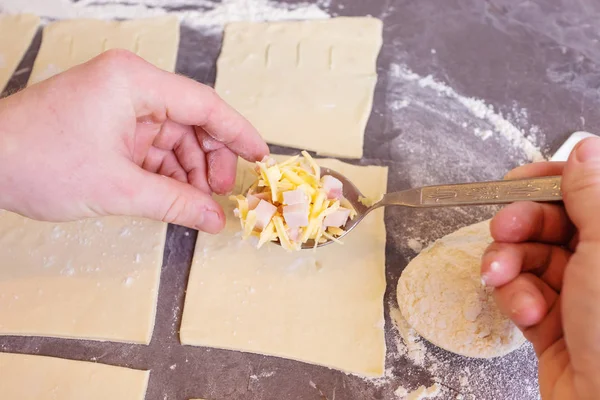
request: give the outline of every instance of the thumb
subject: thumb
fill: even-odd
[[[130,180],[136,184],[130,185],[135,188],[135,193],[131,194],[127,202],[122,203],[120,214],[143,217],[184,226],[210,233],[219,233],[225,225],[225,216],[221,207],[210,195],[203,192],[186,183],[180,182],[174,179],[140,169],[134,172]]]
[[[600,312],[598,301],[600,295],[600,138],[591,138],[583,141],[576,147],[568,161],[563,174],[562,190],[565,206],[570,217],[579,231],[579,242],[565,269],[564,284],[561,292],[564,330],[573,369],[577,375],[575,386],[581,398],[595,398],[600,390],[600,377],[597,372],[600,368]]]
[[[579,230],[580,240],[600,241],[600,138],[590,138],[580,142],[571,155],[563,172],[562,189],[565,206],[570,218]]]

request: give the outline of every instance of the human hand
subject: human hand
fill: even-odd
[[[527,165],[512,171],[506,178],[520,178],[538,176],[563,175],[562,186],[564,205],[525,202],[512,204],[500,211],[491,222],[491,233],[495,241],[484,254],[482,262],[482,277],[486,284],[495,287],[494,296],[501,311],[511,318],[533,345],[539,360],[539,382],[542,399],[598,399],[600,390],[600,139],[592,138],[582,142],[576,147],[567,163],[541,163]]]
[[[65,221],[105,215],[127,215],[151,218],[215,233],[223,229],[225,216],[222,209],[211,197],[211,193],[223,194],[233,189],[238,155],[250,161],[261,160],[268,152],[268,148],[251,124],[230,107],[210,88],[187,78],[160,70],[131,53],[123,50],[111,50],[83,64],[4,99],[0,100],[0,207],[36,219],[54,221]]]

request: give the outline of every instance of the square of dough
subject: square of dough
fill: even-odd
[[[0,209],[0,335],[45,336],[141,343],[148,344],[152,336],[166,231],[165,223],[121,217],[108,217],[61,224],[33,221]]]
[[[167,224],[148,220],[123,217],[112,217],[60,224],[37,222],[0,210],[0,335],[28,335],[116,341],[148,344],[152,336]],[[88,60],[110,48],[126,48],[164,69],[173,70],[176,60],[179,35],[178,18],[169,16],[135,21],[115,22],[92,20],[77,20],[52,23],[45,28],[40,53],[33,68],[30,83],[39,81]]]
[[[42,43],[33,68],[28,84],[33,84],[85,62],[107,50],[116,48],[125,49],[133,52],[158,67],[168,71],[174,71],[176,62],[179,40],[179,22],[177,16],[165,16],[161,17],[124,21],[111,21],[88,19],[80,19],[60,21],[48,24],[43,31]]]
[[[149,376],[149,371],[134,370],[128,368],[104,365],[90,362],[68,360],[43,356],[6,353],[0,353],[0,398],[4,400],[37,400],[46,399],[69,400],[144,400]]]
[[[222,51],[217,64],[216,90],[222,97],[255,125],[265,140],[270,143],[315,151],[322,155],[361,159],[363,152],[364,131],[371,111],[376,80],[376,60],[382,44],[382,24],[380,20],[368,17],[341,17],[328,20],[259,23],[239,22],[228,24],[225,29]]]
[[[239,220],[233,216],[234,203],[225,198],[218,198],[227,213],[227,226],[220,235],[199,234],[187,289],[180,336],[182,344],[230,349],[283,357],[325,366],[364,376],[381,376],[384,371],[385,354],[383,297],[386,288],[385,269],[385,251],[386,237],[382,209],[371,214],[350,234],[344,238],[344,245],[332,244],[315,251],[307,250],[291,253],[272,243],[258,250],[250,241],[242,241]],[[319,164],[333,169],[347,176],[369,197],[377,197],[387,190],[387,168],[374,166],[367,167],[353,166],[334,160],[318,160]],[[240,162],[235,193],[240,193],[250,185],[255,177],[250,170],[252,164]]]
[[[40,22],[39,16],[29,14],[11,15],[0,15],[0,93],[3,91],[16,69],[32,41],[34,37]]]

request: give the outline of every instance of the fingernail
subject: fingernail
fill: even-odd
[[[522,314],[527,310],[532,308],[535,304],[535,300],[534,296],[530,293],[526,291],[521,291],[513,295],[511,302],[511,312],[514,314]]]
[[[583,163],[596,160],[600,160],[600,138],[588,138],[579,143],[575,151],[576,158],[578,161]]]
[[[220,230],[222,223],[219,214],[211,210],[208,210],[202,213],[202,220],[196,225],[196,229],[208,232],[216,232]]]
[[[483,286],[487,286],[490,280],[490,273],[495,273],[501,269],[501,265],[498,261],[494,261],[489,264],[489,271],[487,272],[483,272],[481,275],[481,282]]]
[[[502,267],[500,261],[494,260],[496,252],[498,251],[492,250],[485,252],[482,258],[482,266],[487,265],[487,268],[482,268],[481,275],[481,281],[483,286],[487,286],[491,280],[491,276],[501,270]],[[486,262],[491,259],[493,260],[490,262]]]
[[[499,261],[495,260],[496,261],[492,261],[489,265],[489,268],[491,272],[498,272],[502,269],[502,265]]]

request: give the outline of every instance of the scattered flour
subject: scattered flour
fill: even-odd
[[[416,253],[420,253],[422,251],[423,247],[423,245],[420,239],[418,238],[409,238],[407,244],[410,249]]]
[[[403,398],[409,394],[408,390],[402,386],[399,386],[395,391],[394,393],[397,397],[402,398]]]
[[[390,315],[394,325],[400,336],[400,337],[395,340],[399,355],[406,355],[416,366],[423,366],[425,360],[426,350],[424,345],[421,340],[420,336],[416,332],[408,323],[401,314],[400,310],[392,305],[390,305]]]
[[[275,373],[274,371],[269,371],[271,372],[261,372],[261,373],[257,375],[257,374],[250,375],[250,379],[254,380],[258,380],[262,378],[266,378],[271,377],[276,374]]]
[[[488,139],[493,135],[493,131],[489,130],[482,130],[478,128],[475,128],[474,130],[474,134],[478,137],[482,139],[484,141]]]
[[[456,101],[468,110],[473,116],[490,124],[494,131],[509,141],[511,145],[522,150],[530,161],[541,161],[545,159],[540,150],[534,143],[535,138],[518,128],[509,121],[500,113],[496,112],[492,106],[487,104],[482,100],[463,96],[450,87],[443,83],[435,80],[431,75],[422,77],[412,71],[406,65],[390,64],[390,76],[411,82],[415,82],[422,88],[430,89],[434,91],[440,96]],[[484,140],[488,139],[491,136],[484,130],[479,136]],[[540,130],[536,126],[535,131]],[[519,113],[518,117],[523,117]]]
[[[19,13],[26,12],[38,14],[46,20],[78,18],[127,19],[140,18],[164,15],[168,13],[179,16],[183,23],[193,28],[211,27],[219,29],[226,23],[234,21],[266,21],[300,19],[328,19],[330,15],[319,6],[325,7],[329,4],[325,1],[296,4],[281,3],[268,0],[225,0],[218,2],[203,0],[188,1],[184,0],[140,0],[128,2],[121,0],[104,0],[100,2],[93,0],[3,0],[0,6],[0,11],[7,13]]]
[[[417,389],[407,394],[401,399],[406,400],[415,400],[432,399],[438,396],[441,392],[441,387],[438,383],[434,383],[433,385],[429,387],[421,386]]]

